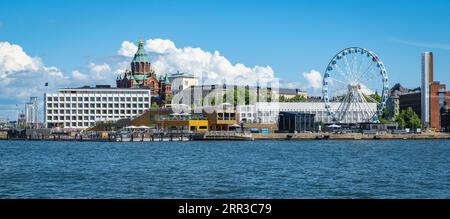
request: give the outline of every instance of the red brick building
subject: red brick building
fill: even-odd
[[[147,88],[151,90],[152,95],[157,96],[164,100],[171,96],[171,85],[166,75],[157,78],[155,71],[151,68],[151,64],[143,46],[143,41],[139,39],[138,49],[131,63],[131,70],[126,70],[123,76],[119,75],[116,80],[116,86],[119,88]]]

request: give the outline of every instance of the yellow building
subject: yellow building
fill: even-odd
[[[214,110],[214,112],[207,114],[207,116],[209,124],[209,128],[210,130],[219,131],[225,131],[229,130],[230,126],[237,124],[238,124],[237,116],[236,115],[236,111],[233,109],[221,109],[217,110]]]
[[[189,119],[177,118],[172,118],[174,119],[170,119],[159,121],[159,126],[166,130],[170,132],[207,132],[208,130],[208,120],[204,119],[188,118]]]

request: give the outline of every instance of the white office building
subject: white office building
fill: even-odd
[[[265,102],[259,102],[254,105],[238,106],[237,108],[237,112],[239,116],[239,122],[250,122],[267,124],[272,123],[277,123],[278,119],[279,112],[300,112],[313,114],[317,115],[315,117],[316,122],[330,123],[331,122],[326,109],[325,108],[325,103],[321,102],[273,102],[269,103]],[[362,118],[363,111],[355,110],[348,112],[343,122],[348,122],[345,120],[354,121],[358,118]],[[331,110],[336,111],[341,103],[331,103]],[[377,109],[377,103],[368,103],[370,108],[375,112]],[[364,121],[358,121],[360,122],[366,122]]]
[[[173,74],[172,75],[168,77],[171,84],[171,90],[173,95],[177,94],[178,93],[183,90],[192,86],[197,86],[198,84],[198,78],[190,74],[177,72],[179,73]]]
[[[44,122],[47,128],[58,127],[76,129],[83,129],[95,126],[95,123],[99,121],[113,121],[121,119],[133,118],[143,113],[150,108],[151,102],[151,91],[147,89],[113,88],[106,86],[99,86],[95,87],[69,88],[60,89],[58,93],[44,93]]]

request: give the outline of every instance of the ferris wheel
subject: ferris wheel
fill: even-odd
[[[385,107],[388,96],[389,88],[387,72],[383,63],[379,57],[373,52],[363,48],[355,47],[351,47],[343,50],[338,53],[332,58],[327,67],[324,74],[323,79],[322,93],[329,120],[329,122],[338,123],[359,123],[368,122],[377,123]]]

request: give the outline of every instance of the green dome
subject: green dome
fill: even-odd
[[[143,41],[141,40],[139,40],[138,49],[134,56],[132,63],[133,62],[149,62],[147,55],[143,46]]]

